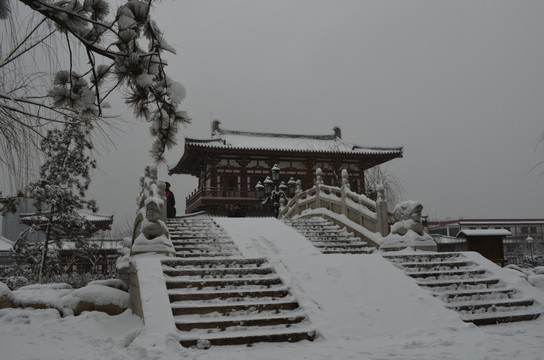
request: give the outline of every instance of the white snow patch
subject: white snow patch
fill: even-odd
[[[127,292],[103,285],[90,285],[77,289],[62,297],[64,307],[74,310],[80,302],[87,302],[98,306],[102,306],[112,304],[122,308],[127,308],[129,305],[129,296]]]
[[[1,282],[0,283],[0,297],[8,295],[11,291],[7,285]]]

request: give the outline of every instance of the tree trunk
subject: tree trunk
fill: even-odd
[[[39,283],[42,284],[44,279],[46,267],[47,265],[48,245],[50,240],[51,230],[51,224],[52,220],[53,208],[52,207],[49,220],[47,226],[46,235],[44,243],[42,250],[42,255],[40,263],[38,279]]]

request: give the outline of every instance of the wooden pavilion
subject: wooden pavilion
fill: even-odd
[[[365,147],[342,140],[340,128],[335,127],[332,135],[300,135],[246,132],[223,129],[219,121],[215,120],[212,124],[211,139],[201,139],[185,138],[184,152],[177,165],[169,170],[169,175],[178,174],[188,174],[198,177],[198,188],[186,198],[186,214],[204,210],[216,214],[227,214],[229,209],[237,205],[243,209],[244,213],[255,215],[259,213],[270,214],[270,209],[261,206],[261,201],[257,198],[255,187],[259,181],[263,182],[270,174],[272,166],[277,165],[281,170],[280,180],[274,185],[279,186],[281,181],[288,182],[290,178],[300,180],[304,189],[314,185],[315,170],[320,167],[323,172],[323,179],[326,184],[340,186],[342,169],[347,169],[350,175],[350,183],[352,190],[364,194],[366,189],[363,171],[403,155],[403,148]]]

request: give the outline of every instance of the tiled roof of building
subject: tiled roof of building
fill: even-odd
[[[395,154],[402,155],[403,147],[370,147],[353,144],[342,139],[338,128],[334,128],[334,134],[328,135],[305,135],[283,134],[250,132],[229,130],[219,128],[219,122],[215,121],[213,126],[213,130],[211,139],[201,139],[185,138],[185,144],[191,146],[211,148],[221,148],[255,150],[281,150],[299,152],[349,153],[360,154]]]

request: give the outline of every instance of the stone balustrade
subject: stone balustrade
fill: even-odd
[[[152,165],[148,165],[145,169],[145,175],[140,178],[141,191],[137,199],[138,210],[134,224],[132,240],[131,255],[149,252],[153,252],[171,256],[175,254],[174,248],[170,239],[170,235],[166,223],[166,205],[165,182],[158,180],[156,166]]]
[[[388,213],[383,186],[378,187],[378,201],[373,201],[364,195],[358,194],[350,190],[347,170],[342,170],[342,186],[338,187],[330,186],[323,184],[321,169],[316,169],[316,185],[309,189],[304,191],[298,191],[293,198],[288,201],[280,210],[280,218],[290,218],[297,215],[301,215],[303,211],[311,209],[324,208],[338,214],[344,215],[350,220],[374,233],[380,233],[382,237],[389,234]]]

